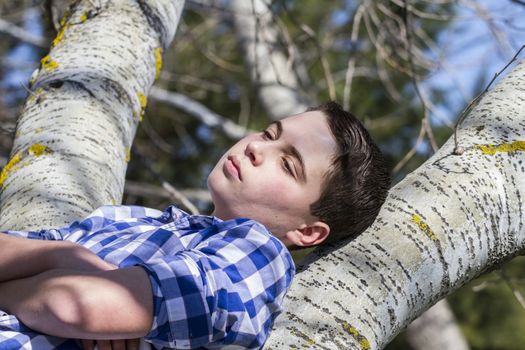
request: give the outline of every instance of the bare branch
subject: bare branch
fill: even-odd
[[[511,56],[513,50],[510,45],[505,33],[494,23],[494,20],[488,12],[478,2],[470,0],[461,0],[466,6],[471,8],[478,14],[479,18],[483,19],[488,27],[492,33],[498,45],[500,50],[506,58]]]
[[[502,268],[503,269],[499,270],[499,274],[502,279],[505,283],[511,290],[515,298],[524,310],[525,308],[525,300],[523,296],[519,290],[514,286],[511,280],[504,269]]]
[[[12,37],[24,42],[38,47],[47,48],[48,46],[45,39],[39,36],[36,36],[22,28],[17,26],[14,24],[0,18],[0,32],[6,33]]]
[[[347,70],[345,80],[344,90],[343,95],[343,107],[346,111],[350,109],[351,88],[353,77],[354,77],[356,57],[354,53],[350,53],[350,57],[348,61]],[[351,36],[351,42],[356,45],[358,38],[359,29],[362,17],[366,7],[362,4],[360,4],[355,13],[353,18],[353,22]]]
[[[142,154],[136,148],[132,148],[133,155],[137,155],[139,160],[143,165],[154,177],[158,179],[161,184],[162,188],[168,192],[174,200],[182,206],[186,210],[190,213],[194,215],[198,215],[199,211],[195,205],[180,191],[178,190],[165,179],[158,171],[153,168],[151,161],[147,157]]]
[[[429,118],[429,109],[423,96],[417,75],[416,76],[414,63],[412,59],[411,53],[412,41],[409,19],[409,12],[405,10],[403,19],[404,21],[407,46],[408,59],[411,71],[412,71],[412,78],[415,89],[418,96],[423,106],[424,110],[424,115],[422,124],[425,126],[426,130],[425,130],[429,140],[432,148],[435,153],[438,148],[437,144],[435,140]],[[408,2],[405,0],[406,7],[408,7]]]
[[[237,139],[241,138],[249,133],[249,131],[242,127],[210,110],[202,104],[185,95],[165,90],[154,86],[150,92],[150,97],[157,101],[169,104],[195,117],[207,126],[221,130],[225,135],[233,139]]]
[[[424,118],[421,125],[418,136],[414,145],[411,149],[396,165],[393,169],[392,172],[393,174],[397,174],[404,166],[415,154],[418,148],[421,144],[424,138],[426,131],[426,125],[425,125],[428,121]]]
[[[127,180],[125,184],[125,188],[124,190],[126,194],[147,198],[157,198],[173,199],[171,192],[165,190],[164,187],[150,184],[149,183],[139,182]],[[192,201],[211,202],[211,198],[210,194],[207,190],[201,189],[181,189],[180,192],[187,198]]]

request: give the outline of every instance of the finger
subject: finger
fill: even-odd
[[[84,350],[93,350],[94,348],[94,341],[92,340],[86,339],[82,339],[81,342],[82,346]]]
[[[120,340],[111,340],[111,349],[114,350],[126,350],[126,340],[122,340],[124,339]]]
[[[97,340],[96,342],[97,350],[112,350],[111,343],[111,341],[109,340]]]
[[[140,339],[136,338],[138,339],[127,339],[126,342],[126,350],[139,350],[139,347]]]

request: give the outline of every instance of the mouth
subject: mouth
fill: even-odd
[[[240,181],[242,181],[239,159],[235,156],[231,155],[230,154],[224,164],[224,169],[227,175]]]

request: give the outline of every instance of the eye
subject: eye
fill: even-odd
[[[262,131],[262,135],[263,139],[268,140],[274,140],[275,138],[273,134],[267,129],[263,130]]]
[[[288,159],[284,158],[282,158],[282,164],[284,171],[288,173],[290,175],[294,177],[293,167],[291,163]]]

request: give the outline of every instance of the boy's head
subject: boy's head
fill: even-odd
[[[218,162],[208,177],[208,184],[215,207],[214,214],[223,219],[246,217],[260,222],[289,247],[306,247],[357,235],[372,223],[385,198],[389,183],[389,175],[380,152],[360,122],[334,102],[329,102],[300,114],[272,123],[262,132],[247,136],[232,146]]]

